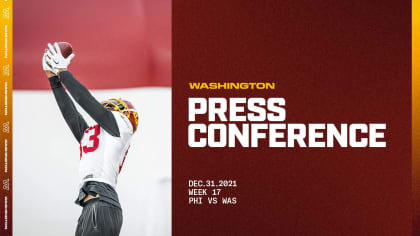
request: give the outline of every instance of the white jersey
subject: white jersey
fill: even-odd
[[[108,184],[115,188],[118,176],[125,160],[125,157],[128,151],[133,133],[133,129],[131,124],[127,117],[117,111],[111,111],[114,116],[118,126],[120,134],[120,137],[114,137],[97,124],[88,128],[85,132],[80,143],[80,186],[82,186],[85,181],[94,181],[103,182]]]

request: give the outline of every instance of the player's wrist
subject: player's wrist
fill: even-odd
[[[48,79],[55,76],[57,75],[50,71],[45,71],[46,75]]]
[[[68,70],[66,69],[59,69],[57,74],[61,79],[61,74],[62,72],[66,72]]]
[[[52,89],[56,88],[61,87],[61,83],[58,77],[58,76],[55,75],[55,76],[50,77],[49,80],[51,88],[54,88]]]

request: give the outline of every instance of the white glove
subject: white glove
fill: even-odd
[[[54,43],[54,47],[50,44],[48,44],[49,50],[47,50],[47,54],[46,61],[50,64],[52,68],[58,70],[63,69],[67,69],[71,61],[75,55],[73,53],[66,58],[63,57],[61,53],[61,51],[57,43]]]
[[[57,69],[53,69],[47,62],[46,60],[47,58],[47,50],[48,52],[47,48],[43,56],[42,61],[43,70],[46,71],[50,71],[55,74],[59,73],[58,72],[58,70]]]

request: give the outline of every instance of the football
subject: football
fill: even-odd
[[[58,45],[64,58],[66,58],[73,53],[72,45],[70,43],[66,42],[58,42]]]

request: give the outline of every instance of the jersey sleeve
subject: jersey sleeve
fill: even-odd
[[[67,71],[62,71],[59,75],[60,79],[66,87],[69,92],[74,99],[94,120],[107,132],[111,135],[116,137],[120,137],[120,131],[114,116],[113,116],[111,111],[103,107],[91,94],[86,87],[82,85],[79,81],[77,81],[71,73]]]
[[[63,87],[58,77],[54,76],[50,78],[49,77],[50,85],[57,103],[62,114],[67,124],[71,130],[73,134],[79,143],[80,142],[85,130],[89,127],[83,118],[77,110],[73,102]]]
[[[120,131],[120,135],[122,138],[131,137],[133,134],[133,128],[131,123],[126,116],[121,113],[117,111],[112,111],[113,116],[114,116],[117,123],[118,127]]]

